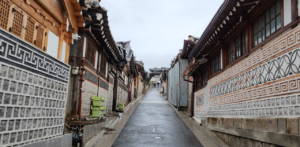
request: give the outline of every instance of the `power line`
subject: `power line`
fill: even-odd
[[[201,31],[204,27],[208,25],[209,21],[205,23],[193,36],[194,36]]]

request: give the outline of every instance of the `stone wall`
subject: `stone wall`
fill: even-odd
[[[138,91],[137,95],[138,93],[137,98],[143,94],[144,86],[144,84],[141,80],[141,76],[139,76],[138,81],[139,82],[138,87]]]
[[[47,140],[51,138],[60,137],[63,135],[66,101],[68,94],[69,75],[70,67],[64,63],[58,60],[38,49],[0,29],[0,113],[1,122],[0,125],[0,146],[18,146],[29,143],[37,142],[41,140]]]
[[[206,126],[210,129],[214,131],[217,135],[231,146],[235,146],[240,147],[248,146],[250,144],[264,144],[266,145],[296,147],[300,144],[299,121],[299,117],[291,118],[220,118],[208,117]]]
[[[107,96],[108,94],[106,101],[107,102],[106,105],[106,112],[108,113],[112,113],[112,109],[113,97],[113,92],[114,80],[112,76],[110,76],[109,79],[109,88],[108,92]]]
[[[131,97],[132,101],[135,99],[134,94],[134,88],[135,90],[134,86],[135,88],[134,83],[133,81],[131,84]],[[134,81],[134,79],[131,80]]]
[[[86,70],[84,75],[85,81],[83,82],[82,89],[82,95],[81,114],[81,118],[89,118],[90,116],[91,102],[91,98],[95,96],[102,97],[106,99],[108,98],[108,94],[109,84],[95,74],[89,70]],[[101,82],[98,82],[99,81]]]
[[[118,98],[117,101],[117,105],[120,104],[124,104],[128,103],[128,92],[123,90],[122,88],[118,87],[117,98]]]

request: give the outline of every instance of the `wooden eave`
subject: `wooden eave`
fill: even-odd
[[[219,9],[198,41],[188,56],[189,58],[196,57],[194,58],[199,58],[201,54],[205,54],[207,53],[220,44],[221,42],[231,31],[233,29],[238,25],[249,12],[254,7],[258,4],[259,1],[249,0],[225,0],[224,2]]]
[[[38,4],[49,14],[56,20],[60,23],[63,23],[64,19],[63,18],[63,13],[62,9],[55,1],[41,0],[36,0],[34,1]],[[27,1],[29,0],[25,0]]]
[[[90,23],[91,28],[92,32],[96,35],[96,37],[101,44],[102,44],[109,50],[110,54],[112,54],[116,62],[117,62],[122,59],[123,59],[123,57],[120,52],[116,43],[111,33],[108,23],[107,11],[102,11],[102,19],[99,21],[94,21]]]
[[[64,8],[66,13],[69,20],[70,25],[71,29],[72,27],[73,33],[77,33],[79,27],[84,27],[84,20],[81,11],[81,7],[80,3],[76,0],[60,0],[60,1]],[[39,0],[42,1],[46,1],[44,0]]]
[[[105,11],[101,14],[103,15],[104,25],[104,29],[106,30],[105,33],[107,36],[107,37],[110,41],[110,45],[113,49],[118,59],[122,59],[122,57],[120,51],[117,46],[116,43],[116,42],[113,37],[110,30],[108,18],[107,13],[107,11]]]
[[[108,20],[107,11],[103,8],[99,6],[100,7],[94,8],[90,8],[84,5],[84,1],[81,1],[82,10],[85,24],[85,28],[90,28],[92,33],[100,44],[102,45],[104,52],[108,54],[112,58],[114,62],[118,62],[124,58],[121,54],[111,33],[110,28],[108,24]],[[99,17],[97,16],[102,15]]]
[[[184,45],[183,46],[182,53],[181,57],[184,58],[188,58],[188,56],[193,47],[195,43],[192,41],[188,40],[184,40]]]

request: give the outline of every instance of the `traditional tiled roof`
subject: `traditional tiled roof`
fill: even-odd
[[[123,59],[123,52],[119,50],[119,49],[111,33],[108,21],[107,10],[104,8],[100,6],[100,1],[98,0],[80,0],[80,2],[82,9],[83,14],[85,21],[85,27],[90,29],[91,31],[94,35],[96,39],[100,44],[104,45],[104,51],[108,53],[115,61],[119,61]]]
[[[191,52],[190,52],[188,56],[191,60],[192,57],[199,58],[200,56],[201,55],[209,53],[211,51],[219,45],[223,43],[219,41],[225,38],[239,23],[240,23],[244,16],[245,16],[252,11],[251,10],[261,1],[243,0],[225,0],[210,22],[197,43],[195,45]]]

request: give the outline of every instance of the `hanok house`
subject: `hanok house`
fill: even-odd
[[[188,60],[188,56],[192,49],[199,39],[199,38],[189,35],[188,38],[188,40],[184,40],[183,48],[180,55],[180,58],[183,59],[187,60],[189,64],[192,61]],[[188,103],[187,108],[187,112],[190,113],[191,117],[193,114],[193,102],[194,98],[193,89],[193,77],[191,76],[187,76],[183,77],[184,81],[190,82],[188,84],[188,89],[187,93],[188,99],[187,97]],[[191,66],[187,67],[190,68],[191,68]],[[184,73],[186,71],[185,69]],[[185,73],[182,74],[185,75]]]
[[[194,116],[220,137],[231,146],[245,146],[268,145],[273,144],[276,146],[299,146],[299,126],[300,106],[299,83],[300,79],[299,68],[300,60],[299,51],[299,34],[300,30],[299,23],[300,2],[296,0],[275,0],[271,1],[263,0],[256,1],[248,0],[225,0],[188,56],[191,62],[189,66],[197,65],[192,68],[187,68],[186,76],[194,76]]]
[[[124,66],[127,63],[125,58],[126,54],[126,51],[119,47],[112,36],[108,22],[107,10],[99,5],[99,1],[81,1],[82,12],[85,22],[84,28],[79,28],[78,35],[82,37],[71,46],[69,63],[72,68],[72,74],[70,77],[70,84],[69,88],[72,94],[68,96],[67,113],[67,128],[79,136],[77,142],[81,144],[81,146],[94,146],[99,140],[99,136],[95,137],[105,125],[104,121],[105,117],[100,117],[94,118],[93,112],[91,108],[94,107],[92,100],[92,97],[98,97],[105,98],[105,103],[101,106],[106,108],[105,112],[106,116],[111,116],[113,112],[117,111],[119,102],[128,98],[127,88],[125,85],[123,76]]]
[[[123,80],[125,85],[125,88],[120,89],[119,92],[122,93],[127,92],[128,94],[127,100],[124,96],[119,99],[120,100],[119,104],[125,104],[126,107],[130,102],[131,102],[135,100],[141,95],[143,90],[144,84],[143,77],[145,72],[143,66],[144,66],[142,61],[136,61],[134,54],[134,52],[131,47],[130,45],[130,41],[125,41],[127,42],[118,42],[120,48],[126,51],[126,60],[127,64],[124,67],[124,71],[123,69],[121,80]]]
[[[79,14],[73,12],[81,10],[78,2],[72,2],[65,0],[0,0],[0,99],[0,146],[17,146],[22,145],[29,146],[37,141],[40,146],[54,145],[65,146],[70,146],[72,135],[64,135],[65,108],[68,92],[69,76],[70,66],[66,64],[68,60],[69,47],[73,40],[72,36],[74,35],[76,40],[77,27],[83,27],[83,17]]]
[[[144,65],[143,61],[136,61],[136,67],[139,74],[138,77],[136,77],[135,81],[136,79],[137,94],[137,98],[143,94],[145,93],[146,89],[147,76],[147,72],[144,69]]]

